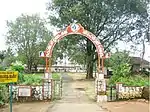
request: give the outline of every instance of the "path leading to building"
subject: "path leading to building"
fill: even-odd
[[[107,112],[107,111],[103,109],[99,106],[98,106],[96,102],[92,101],[87,97],[89,96],[86,96],[84,89],[82,86],[83,85],[77,85],[79,84],[75,81],[73,81],[73,79],[69,76],[67,74],[63,74],[62,76],[64,81],[63,91],[63,95],[62,99],[55,104],[52,108],[49,108],[48,112]]]
[[[78,81],[75,78],[79,78],[77,74],[71,74],[73,75],[77,75],[73,77],[74,79],[73,81],[72,76],[71,77],[65,74],[63,74],[64,83],[63,90],[63,96],[61,100],[56,101],[56,103],[52,102],[47,102],[23,103],[13,104],[13,112],[109,112],[107,111],[108,109],[109,111],[110,112],[149,112],[150,108],[149,104],[147,103],[136,101],[132,101],[114,102],[108,102],[102,105],[95,102],[89,99],[93,99],[94,90],[93,89],[94,84],[92,82],[94,81],[88,82],[90,81]],[[9,112],[9,108],[2,108],[4,109],[0,109],[0,112]],[[85,92],[85,88],[88,87],[90,88],[90,91],[86,91],[86,93]],[[103,109],[99,106],[97,105],[101,105],[104,108],[108,108],[105,110]],[[87,92],[88,94],[88,96],[86,96],[86,94]],[[89,98],[90,94],[92,97]],[[76,81],[74,81],[75,79]],[[93,94],[92,93],[93,91]]]

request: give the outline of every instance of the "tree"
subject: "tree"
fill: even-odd
[[[6,55],[6,50],[2,50],[1,52],[0,50],[0,59],[2,63],[4,59],[5,59]]]
[[[118,40],[122,40],[125,41],[129,40],[131,41],[136,39],[138,37],[134,36],[136,35],[130,36],[132,32],[131,32],[138,21],[134,21],[142,18],[146,18],[148,17],[147,8],[148,1],[134,0],[83,0],[54,0],[48,4],[47,9],[51,12],[52,12],[49,17],[50,20],[53,25],[63,29],[66,26],[71,23],[73,23],[76,21],[82,24],[85,28],[86,29],[95,34],[100,41],[104,47],[105,51],[110,50],[113,45],[115,45]],[[86,44],[82,44],[82,46],[86,47],[86,52],[84,52],[87,56],[86,60],[87,66],[87,77],[85,78],[92,78],[94,61],[97,60],[97,56],[95,52],[95,46],[87,39],[86,39],[82,41],[86,40]]]
[[[38,15],[35,14],[35,15],[28,16],[30,15],[23,15],[23,14],[19,17],[15,19],[17,20],[13,21],[7,21],[7,27],[8,29],[6,37],[7,39],[7,45],[13,49],[14,52],[15,50],[18,55],[18,60],[22,61],[23,63],[27,64],[27,65],[29,72],[31,72],[31,68],[34,67],[36,68],[40,60],[38,52],[42,50],[44,51],[46,46],[47,46],[48,41],[51,39],[51,34],[48,30],[46,26],[46,22],[43,18],[42,20]]]
[[[12,63],[13,62],[17,61],[16,60],[15,54],[13,53],[11,48],[8,48],[5,52],[5,57],[2,63],[2,66],[6,68],[10,66]]]

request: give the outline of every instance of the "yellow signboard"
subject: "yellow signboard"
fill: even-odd
[[[0,83],[6,83],[17,82],[18,80],[18,72],[17,71],[13,72],[15,71],[0,71]]]

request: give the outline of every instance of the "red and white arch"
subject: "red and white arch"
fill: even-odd
[[[57,42],[58,42],[66,36],[68,35],[77,34],[84,36],[90,40],[91,40],[91,42],[95,45],[96,49],[97,52],[100,57],[103,57],[104,55],[104,49],[99,40],[94,34],[86,30],[79,24],[73,24],[69,25],[66,29],[66,30],[60,32],[52,39],[50,41],[48,44],[48,45],[44,53],[45,53],[45,57],[52,57],[52,55],[53,49]]]

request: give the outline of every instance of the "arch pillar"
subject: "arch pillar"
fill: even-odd
[[[97,67],[98,66],[97,70],[98,68],[98,73],[96,78],[95,81],[95,86],[96,96],[97,102],[106,102],[107,101],[106,88],[106,81],[104,77],[104,66],[103,62],[104,64],[104,59],[102,55],[102,58],[99,54],[98,56],[97,65],[98,63]]]

